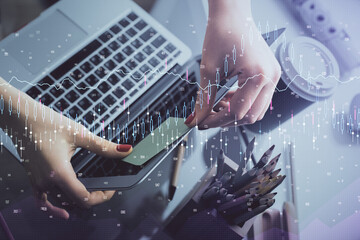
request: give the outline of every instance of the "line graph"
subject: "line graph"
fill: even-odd
[[[32,86],[36,86],[43,87],[41,86],[55,87],[58,91],[58,89],[62,88],[64,82],[68,81],[73,84],[76,88],[80,90],[93,89],[97,89],[101,83],[105,81],[115,72],[123,74],[132,78],[139,81],[144,78],[144,84],[146,80],[146,76],[156,73],[155,74],[165,75],[165,74],[174,76],[181,80],[185,81],[189,84],[194,84],[198,85],[199,90],[205,90],[210,87],[219,87],[218,80],[219,76],[218,73],[218,69],[214,74],[214,83],[209,83],[206,87],[202,87],[198,82],[190,82],[187,78],[183,78],[181,74],[176,73],[167,71],[160,71],[157,67],[156,69],[147,71],[140,76],[142,77],[137,77],[133,74],[129,72],[125,72],[122,70],[115,70],[108,73],[105,77],[100,79],[100,81],[93,86],[83,87],[78,86],[76,82],[68,77],[63,79],[58,83],[51,84],[47,83],[34,83],[25,80],[21,80],[15,76],[12,76],[10,80],[6,83],[0,83],[0,86],[10,86],[11,82],[16,81],[20,83],[28,84]],[[279,92],[283,92],[287,90],[291,84],[298,78],[304,79],[309,82],[319,80],[317,79],[329,80],[333,80],[341,84],[349,83],[355,80],[359,80],[360,76],[355,76],[351,77],[347,80],[343,81],[337,77],[333,75],[325,76],[321,74],[314,76],[309,75],[309,73],[306,77],[299,74],[295,75],[286,86],[284,89],[280,89],[273,83],[271,78],[261,73],[259,73],[249,77],[241,84],[236,87],[239,89],[243,88],[247,83],[253,79],[258,77],[262,77],[267,80],[274,85],[275,89]],[[225,86],[219,86],[221,87],[230,88]]]

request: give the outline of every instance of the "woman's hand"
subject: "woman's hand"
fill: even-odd
[[[50,203],[47,198],[48,194],[56,194],[62,200],[62,204],[65,205],[74,203],[78,206],[88,208],[92,206],[109,200],[113,195],[115,191],[100,191],[88,192],[84,185],[78,180],[70,162],[72,156],[77,148],[84,148],[104,157],[121,159],[131,153],[132,149],[131,145],[118,145],[97,136],[93,134],[79,123],[67,118],[42,104],[34,100],[24,93],[20,92],[5,81],[0,78],[0,93],[5,101],[3,106],[5,107],[4,113],[0,118],[0,127],[10,129],[14,136],[13,139],[17,139],[16,145],[21,139],[22,143],[21,149],[19,149],[23,164],[31,182],[37,202],[43,211],[47,211],[54,216],[67,219],[70,216],[66,210],[55,206]],[[17,115],[17,104],[19,104],[21,111]],[[12,110],[12,114],[9,114],[9,110]],[[57,194],[59,191],[64,194]]]
[[[118,145],[96,136],[86,129],[80,124],[57,113],[53,112],[54,116],[54,120],[52,124],[49,119],[43,122],[41,118],[29,122],[32,126],[32,131],[31,136],[28,131],[28,140],[23,152],[24,160],[23,164],[29,176],[34,192],[36,198],[42,210],[48,211],[55,216],[67,219],[69,215],[66,210],[54,206],[47,200],[47,193],[57,189],[64,193],[71,202],[81,207],[89,208],[94,205],[107,201],[113,196],[114,191],[100,191],[88,192],[84,185],[78,180],[70,162],[70,160],[77,148],[84,148],[99,155],[110,158],[117,158],[120,160],[132,151],[131,145]],[[46,107],[45,113],[49,116],[51,109]],[[41,108],[39,103],[39,113]],[[39,135],[42,134],[41,141]]]
[[[258,120],[262,119],[268,108],[276,85],[280,77],[281,71],[280,67],[273,53],[259,33],[255,24],[252,19],[250,4],[250,0],[243,1],[231,0],[218,1],[214,0],[209,0],[209,18],[204,42],[203,46],[201,68],[201,84],[202,94],[198,96],[194,113],[190,115],[186,122],[190,126],[198,125],[199,129],[246,124],[251,124]],[[219,70],[220,80],[237,76],[238,78],[238,88],[234,91],[230,91],[225,97],[214,109],[216,112],[212,112],[216,94],[216,88],[215,84],[217,70]],[[224,66],[224,61],[227,56],[228,66],[227,75],[225,75]],[[233,50],[235,45],[236,51],[236,60],[234,65],[233,56]],[[212,86],[209,90],[209,81]]]

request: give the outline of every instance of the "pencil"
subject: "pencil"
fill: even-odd
[[[224,211],[237,206],[239,205],[247,202],[249,198],[253,197],[252,196],[251,194],[247,194],[247,195],[242,196],[232,200],[226,203],[220,205],[218,209],[219,212]]]
[[[178,147],[177,158],[173,171],[171,181],[169,187],[169,192],[168,199],[171,201],[173,198],[175,194],[177,188],[177,184],[178,178],[180,174],[181,167],[184,156],[186,146],[187,142],[188,136],[185,136],[181,143]]]
[[[266,172],[270,172],[274,170],[278,161],[280,156],[281,156],[281,153],[279,154],[272,159],[266,166],[264,166]]]
[[[217,187],[213,187],[209,189],[203,194],[202,199],[206,201],[213,199],[217,196],[218,196],[219,192],[220,189]]]
[[[242,188],[244,186],[248,184],[256,177],[256,173],[258,170],[258,169],[254,167],[249,171],[247,172],[243,175],[235,175],[234,180],[234,184],[233,182],[234,188],[235,189]],[[239,169],[238,170],[239,172]]]
[[[275,147],[275,145],[272,145],[263,155],[259,161],[255,166],[257,168],[261,168],[266,165]]]
[[[243,223],[247,221],[257,215],[261,213],[273,205],[273,203],[271,204],[262,205],[237,217],[232,220],[232,222],[236,225],[240,225],[238,224]]]

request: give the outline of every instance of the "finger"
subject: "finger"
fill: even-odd
[[[253,100],[256,99],[265,84],[263,76],[255,77],[237,89],[230,101],[230,108],[224,109],[217,113],[209,116],[201,122],[198,129],[204,129],[216,127],[223,126],[234,121],[241,120],[245,115],[253,104]]]
[[[76,146],[84,148],[98,155],[103,156],[109,158],[122,158],[128,155],[132,152],[132,146],[127,144],[118,144],[111,142],[96,135],[90,132],[85,137],[81,134],[77,134],[76,141]]]
[[[231,99],[233,95],[234,95],[236,91],[232,90],[228,92],[219,103],[214,106],[213,109],[216,112],[218,112],[226,107],[228,107],[228,103]]]
[[[241,119],[237,122],[242,125],[245,124],[252,124],[256,122],[259,118],[259,117],[267,106],[269,97],[271,97],[273,92],[271,84],[267,84],[260,92],[249,110],[242,119]]]
[[[39,207],[41,211],[45,211],[54,216],[58,218],[67,219],[69,218],[69,214],[66,210],[52,205],[47,199],[47,194],[43,192],[42,192],[34,186],[33,185],[34,196],[37,206]]]
[[[195,114],[190,115],[185,123],[190,127],[192,127],[196,125],[206,118],[213,108],[216,96],[217,90],[217,86],[215,81],[216,77],[216,69],[211,66],[206,66],[201,63],[200,76],[201,74],[200,86],[197,93],[197,98],[195,108]],[[232,77],[237,75],[238,73],[236,69],[232,69],[229,75],[225,76],[222,70],[221,66],[220,69],[221,74],[219,74],[219,80],[226,78],[230,79]]]
[[[92,206],[105,202],[111,199],[112,196],[114,195],[115,191],[100,191],[88,192],[84,185],[77,179],[75,175],[70,176],[66,175],[60,180],[59,185],[59,186],[64,193],[74,202],[80,207],[89,208]]]
[[[265,113],[269,104],[269,98],[271,101],[271,99],[273,92],[272,88],[274,88],[270,85],[266,85],[261,91],[256,99],[254,103],[249,110],[245,115],[244,118],[241,119],[237,121],[233,121],[229,123],[223,125],[220,127],[230,127],[238,125],[241,125],[252,124],[258,120],[260,120],[261,114]]]
[[[229,103],[230,102],[224,101],[220,101],[219,103],[214,106],[213,110],[216,112],[218,112],[228,107]]]
[[[55,206],[50,203],[47,198],[47,194],[43,192],[40,200],[39,203],[42,211],[46,211],[51,215],[58,218],[67,219],[69,218],[69,214],[66,210]]]
[[[268,110],[269,110],[273,95],[274,91],[273,89],[272,94],[271,93],[268,97],[267,103],[264,108],[258,119],[258,120],[262,120]]]

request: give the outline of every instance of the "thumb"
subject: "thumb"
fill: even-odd
[[[85,137],[79,135],[81,134],[77,134],[76,142],[75,144],[77,147],[81,147],[86,149],[98,155],[109,158],[123,158],[130,154],[132,151],[132,146],[127,144],[117,144],[102,138],[94,134],[90,133]]]

